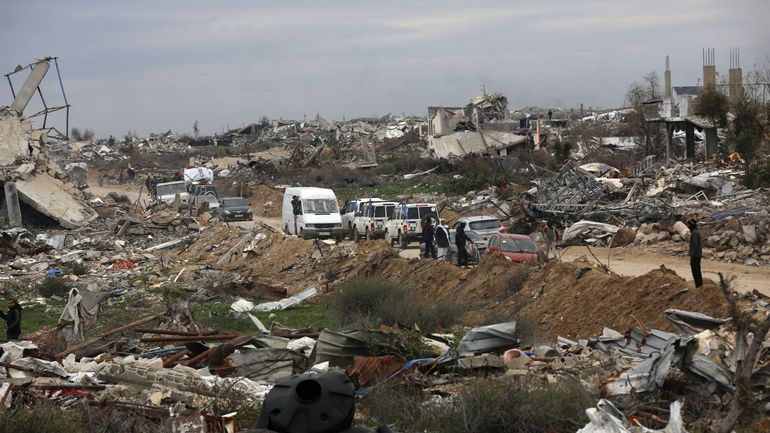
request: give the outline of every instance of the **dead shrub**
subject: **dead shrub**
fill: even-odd
[[[529,277],[529,268],[522,266],[520,267],[514,267],[506,274],[504,284],[506,289],[505,293],[509,296],[519,292],[523,287]]]
[[[432,332],[446,328],[456,323],[462,311],[462,307],[450,301],[444,300],[429,300],[422,297],[417,290],[399,284],[376,278],[358,278],[349,281],[334,293],[331,303],[334,319],[341,327],[370,329],[377,328],[380,324],[391,325],[399,324],[410,328],[417,325],[422,331]]]
[[[81,433],[87,430],[87,424],[82,412],[75,410],[63,411],[52,403],[43,401],[19,410],[0,410],[0,431],[7,433]]]
[[[417,391],[412,391],[402,386],[393,385],[380,387],[364,399],[364,405],[375,424],[387,423],[404,432],[437,431],[448,433],[514,433],[575,432],[586,423],[585,409],[595,404],[595,397],[574,378],[566,378],[554,384],[527,377],[498,376],[486,378],[476,378],[467,383],[460,393],[448,397],[429,400]]]

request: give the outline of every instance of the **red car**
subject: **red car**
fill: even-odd
[[[535,241],[527,235],[500,233],[492,235],[489,239],[487,249],[487,253],[498,252],[514,263],[519,264],[525,264],[531,262],[538,262],[540,259],[540,251]]]

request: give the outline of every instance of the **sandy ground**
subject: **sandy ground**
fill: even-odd
[[[86,190],[95,196],[104,197],[110,192],[119,192],[127,195],[132,202],[136,202],[140,198],[147,200],[148,196],[146,189],[140,185],[118,184],[113,184],[105,183],[100,187],[96,181],[97,180],[89,180],[89,188]],[[140,193],[140,188],[141,190],[141,196]]]
[[[689,257],[673,256],[627,248],[612,249],[609,262],[609,268],[620,275],[631,276],[640,276],[663,265],[687,280],[689,285],[693,285],[689,261]],[[725,276],[734,275],[737,279],[731,284],[735,290],[746,292],[756,289],[762,293],[770,296],[770,267],[758,267],[707,260],[703,260],[701,266],[704,278],[719,281],[718,273],[722,272]],[[558,252],[562,261],[572,261],[583,256],[591,261],[595,261],[586,247],[574,246]],[[608,248],[590,248],[603,264],[607,264],[608,254]]]

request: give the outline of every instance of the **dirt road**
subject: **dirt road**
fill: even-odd
[[[139,185],[121,184],[111,184],[105,183],[101,188],[95,180],[89,180],[89,187],[87,191],[96,196],[102,197],[106,197],[109,192],[118,192],[127,195],[130,200],[134,202],[141,198],[147,199],[148,197],[146,189]]]
[[[612,270],[620,275],[637,276],[644,274],[663,265],[687,280],[688,284],[692,285],[692,277],[689,262],[689,257],[667,255],[633,249],[617,248],[612,250],[609,263]],[[758,267],[707,260],[702,260],[702,267],[704,278],[719,281],[717,273],[721,272],[726,276],[735,274],[736,278],[732,285],[735,290],[747,292],[756,289],[762,293],[770,296],[770,267]],[[559,251],[562,261],[571,261],[584,256],[591,261],[595,261],[586,247],[575,246]],[[594,254],[606,265],[608,256],[608,248],[591,248]]]

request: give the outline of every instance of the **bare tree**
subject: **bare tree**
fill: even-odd
[[[88,129],[85,129],[82,135],[82,140],[87,141],[92,141],[95,137],[95,133],[92,129],[86,128]]]
[[[650,154],[652,151],[652,133],[655,132],[647,120],[644,115],[643,107],[645,102],[661,97],[660,83],[660,79],[657,73],[653,71],[647,74],[643,77],[641,82],[633,82],[628,88],[625,97],[625,102],[627,106],[633,108],[635,112],[628,115],[627,119],[630,133],[635,136],[640,137],[644,137],[645,154]],[[656,142],[661,141],[655,133]]]
[[[79,128],[75,127],[72,127],[71,130],[70,136],[73,140],[78,141],[84,140],[81,132]]]

